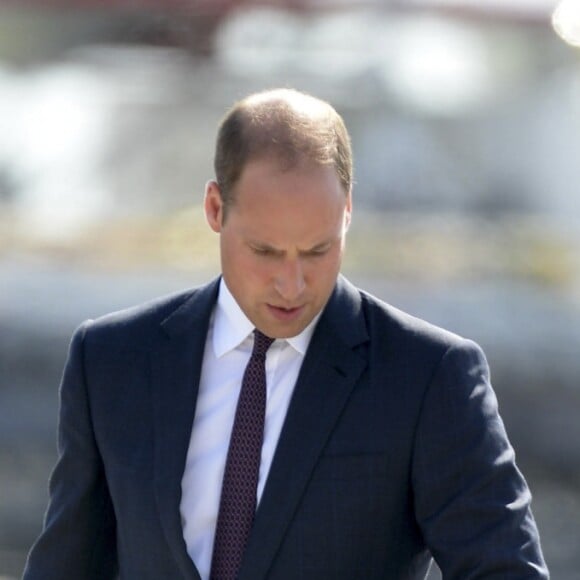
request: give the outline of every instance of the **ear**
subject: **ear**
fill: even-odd
[[[223,203],[219,186],[215,180],[211,180],[206,183],[204,202],[204,208],[207,222],[212,230],[217,233],[221,232],[223,220]]]
[[[345,209],[345,214],[344,218],[345,220],[344,224],[345,228],[345,232],[347,232],[350,226],[352,217],[352,196],[350,191],[347,196],[346,204]]]

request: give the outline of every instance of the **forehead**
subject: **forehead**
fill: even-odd
[[[302,202],[311,204],[343,202],[346,197],[337,172],[333,165],[321,165],[304,160],[294,163],[290,166],[274,158],[260,158],[248,162],[243,169],[237,183],[234,187],[234,195],[238,201],[247,203],[275,201],[279,203],[285,202],[289,203]]]
[[[309,164],[301,164],[286,171],[273,160],[262,159],[248,163],[234,189],[234,203],[231,209],[231,216],[246,235],[271,243],[277,240],[301,240],[307,243],[319,243],[323,237],[334,236],[342,224],[347,198],[334,167]]]
[[[318,189],[322,194],[342,192],[344,198],[346,195],[337,170],[332,163],[324,164],[316,163],[304,157],[291,159],[281,158],[274,155],[268,155],[249,160],[244,166],[237,182],[233,189],[235,194],[245,193],[249,189],[253,190],[267,188],[274,193],[278,191],[283,191],[293,184],[299,184],[314,193]],[[285,192],[291,193],[291,190]]]

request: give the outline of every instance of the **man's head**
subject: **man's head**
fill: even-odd
[[[353,167],[350,139],[342,118],[329,103],[292,89],[276,89],[251,95],[235,104],[221,122],[218,133],[214,162],[216,180],[219,185],[226,212],[234,201],[233,190],[244,168],[250,161],[267,158],[277,161],[282,169],[289,170],[306,161],[319,165],[329,165],[334,167],[346,195],[351,192]]]
[[[352,159],[348,134],[340,117],[328,103],[294,91],[277,90],[251,96],[235,106],[222,123],[218,137],[215,166],[217,179],[206,185],[205,210],[209,225],[220,237],[222,273],[227,286],[246,315],[259,330],[276,339],[298,335],[324,307],[335,285],[342,259],[346,231],[350,223],[351,203]]]

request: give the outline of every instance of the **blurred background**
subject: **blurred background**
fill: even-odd
[[[352,135],[356,165],[355,213],[344,270],[350,279],[398,307],[477,340],[487,352],[503,418],[534,497],[534,509],[553,579],[577,579],[580,568],[580,97],[580,2],[576,0],[281,0],[274,2],[219,0],[16,0],[0,2],[0,576],[19,577],[27,550],[40,529],[47,498],[46,483],[55,458],[57,389],[70,335],[81,320],[205,281],[218,272],[217,240],[204,223],[201,206],[205,181],[211,177],[215,127],[230,104],[254,90],[289,85],[331,101],[344,117]]]

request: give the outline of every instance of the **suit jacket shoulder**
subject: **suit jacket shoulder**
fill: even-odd
[[[161,330],[169,335],[185,331],[202,322],[207,323],[217,296],[219,278],[203,286],[175,292],[126,309],[120,310],[86,322],[81,326],[81,331],[85,333],[88,344],[94,345],[103,344],[109,347],[120,348],[126,347],[132,350],[148,350]]]
[[[350,347],[359,349],[372,366],[380,368],[384,364],[386,368],[408,368],[423,373],[439,364],[446,352],[450,350],[463,350],[474,351],[485,361],[485,357],[479,345],[471,340],[400,310],[375,296],[354,286],[342,276],[321,323]],[[424,385],[426,378],[422,379],[409,382],[416,385]]]
[[[387,328],[399,338],[406,336],[412,341],[419,343],[423,342],[446,349],[462,342],[467,339],[455,333],[403,311],[363,290],[358,290],[360,294],[366,319],[370,328],[382,331],[382,335]]]

